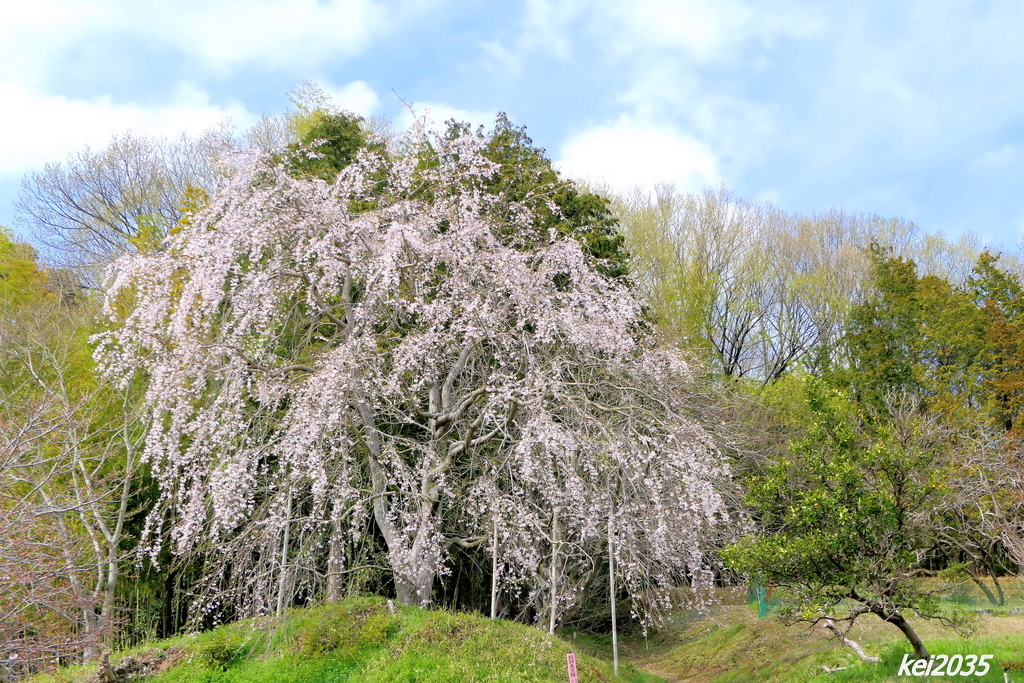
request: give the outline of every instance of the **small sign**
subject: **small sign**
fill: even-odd
[[[578,677],[575,653],[567,653],[567,663],[569,679],[569,683],[578,683]]]

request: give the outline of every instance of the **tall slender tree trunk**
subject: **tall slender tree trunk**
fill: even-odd
[[[107,569],[103,587],[103,596],[98,623],[98,627],[103,636],[108,636],[115,617],[117,583],[119,579],[119,559],[117,555],[117,548],[115,544],[109,551],[107,561]]]

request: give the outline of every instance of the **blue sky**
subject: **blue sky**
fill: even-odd
[[[174,136],[183,130],[197,132],[229,116],[242,128],[264,113],[279,113],[288,107],[288,92],[301,80],[311,80],[357,113],[408,120],[399,96],[439,122],[451,116],[484,124],[504,110],[569,173],[623,189],[667,180],[688,191],[723,184],[742,197],[769,199],[785,210],[806,213],[834,208],[908,218],[927,231],[972,232],[1005,249],[1017,249],[1024,225],[1024,2],[907,1],[805,2],[726,0],[525,0],[519,3],[476,0],[37,0],[4,4],[0,20],[0,223],[16,227],[13,204],[23,175],[88,144],[100,148],[118,131]]]

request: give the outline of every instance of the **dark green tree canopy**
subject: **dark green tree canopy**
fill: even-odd
[[[299,139],[288,146],[288,156],[293,171],[298,174],[320,178],[328,182],[333,182],[341,170],[351,164],[359,150],[369,142],[369,136],[362,118],[346,112],[333,112],[322,110],[317,110],[307,115],[299,129]],[[302,147],[309,149],[307,154],[295,154]]]
[[[873,291],[864,302],[852,309],[848,320],[846,342],[850,374],[859,397],[877,406],[881,406],[881,398],[887,391],[895,389],[918,392],[922,387],[921,369],[918,364],[921,317],[921,306],[918,295],[919,281],[916,264],[911,260],[892,256],[889,250],[872,244],[870,254],[873,263],[872,278]]]
[[[484,155],[499,166],[498,171],[487,180],[488,190],[494,194],[503,193],[513,201],[531,204],[540,227],[554,229],[564,235],[571,235],[581,242],[588,254],[601,260],[601,273],[614,278],[628,273],[628,257],[622,236],[617,230],[617,221],[606,198],[577,186],[574,182],[562,178],[543,149],[535,146],[523,127],[514,126],[505,113],[499,113],[492,131],[488,135]],[[448,121],[447,136],[451,138],[471,131],[469,123]],[[486,136],[481,126],[476,135]]]

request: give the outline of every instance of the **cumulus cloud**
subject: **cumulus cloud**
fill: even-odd
[[[676,0],[635,0],[628,5],[614,0],[606,0],[602,7],[614,24],[617,38],[615,45],[621,49],[669,49],[687,52],[698,63],[735,59],[738,46],[753,40],[768,44],[782,36],[808,37],[820,32],[823,23],[805,3],[799,7],[787,2],[775,2],[769,6],[737,0],[697,0],[681,3]]]
[[[605,7],[616,28],[614,46],[621,50],[647,49],[668,47],[685,50],[698,59],[706,61],[719,57],[735,45],[745,40],[754,26],[753,11],[749,5],[735,2],[696,2],[680,3],[669,0],[636,0],[627,6],[620,3],[606,3]]]
[[[0,26],[0,56],[5,80],[29,81],[41,77],[56,57],[70,49],[87,46],[96,41],[143,41],[156,49],[174,51],[222,75],[242,66],[255,66],[301,74],[332,60],[344,59],[365,51],[373,41],[429,7],[432,0],[197,0],[157,0],[135,4],[120,0],[38,0],[5,10]]]
[[[338,0],[322,3],[315,0],[194,0],[182,1],[156,3],[151,11],[159,25],[173,27],[163,35],[184,52],[194,55],[216,68],[225,69],[244,64],[260,64],[270,67],[310,67],[326,59],[348,57],[363,51],[377,35],[384,33],[395,18],[381,3],[370,0]]]
[[[681,190],[694,191],[721,183],[717,160],[711,149],[704,143],[671,127],[638,121],[629,116],[622,116],[613,122],[589,128],[569,137],[565,143],[557,163],[561,171],[567,175],[600,185],[605,185],[617,191],[625,191],[638,187],[649,189],[659,183],[672,183]]]
[[[83,0],[73,3],[60,0],[40,0],[26,3],[6,3],[0,18],[0,80],[10,83],[34,84],[43,78],[53,59],[71,44],[83,41],[87,37],[113,23],[116,10],[112,3],[99,0]]]
[[[0,83],[0,101],[4,102],[3,124],[0,128],[0,148],[5,151],[0,157],[0,176],[15,177],[48,161],[60,161],[69,153],[87,144],[94,147],[104,146],[112,135],[130,130],[137,134],[170,137],[175,137],[183,132],[198,133],[229,119],[241,125],[252,123],[256,118],[240,105],[223,107],[212,104],[205,93],[186,83],[178,85],[170,104],[150,109],[133,103],[119,103],[108,97],[99,97],[87,100],[39,93],[18,84]]]
[[[336,87],[329,84],[322,83],[318,85],[328,97],[340,108],[364,117],[369,117],[377,111],[380,105],[380,99],[375,91],[364,81],[358,80],[341,87]]]
[[[61,158],[85,144],[102,147],[113,134],[130,130],[144,135],[175,136],[184,131],[197,132],[230,118],[242,127],[254,122],[255,116],[240,104],[214,103],[204,89],[190,84],[217,74],[222,76],[239,67],[275,70],[298,77],[366,50],[371,42],[434,0],[159,0],[143,3],[126,3],[119,0],[38,0],[5,8],[0,16],[0,95],[5,103],[0,130],[0,174],[8,177],[21,174],[49,160]],[[199,64],[192,81],[162,86],[159,100],[144,103],[112,94],[107,82],[126,65],[145,70],[157,54],[164,64]],[[61,82],[64,64],[79,51],[120,44],[149,46],[154,55],[132,54],[137,63],[110,61],[102,70],[82,71],[73,84]],[[341,87],[326,86],[323,90],[341,106],[361,115],[372,115],[380,105],[379,97],[365,81],[354,81]]]
[[[395,121],[397,130],[406,130],[412,125],[413,117],[425,121],[428,128],[443,129],[446,122],[451,119],[461,122],[468,122],[473,127],[482,126],[486,129],[492,128],[497,114],[496,111],[462,109],[441,103],[423,102],[413,102],[411,111],[405,108]]]

